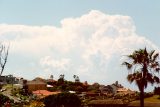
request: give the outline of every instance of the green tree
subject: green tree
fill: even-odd
[[[144,49],[140,49],[135,51],[130,55],[126,56],[130,59],[129,60],[122,63],[123,66],[124,64],[127,68],[129,72],[128,76],[127,77],[127,78],[130,83],[135,82],[137,85],[139,89],[140,93],[140,103],[141,107],[144,107],[144,89],[147,88],[148,83],[154,84],[155,83],[159,83],[160,81],[158,77],[159,69],[160,71],[160,66],[158,60],[159,53],[155,53],[155,50],[153,50],[149,52],[148,53],[145,47]]]
[[[55,95],[51,95],[46,97],[43,99],[45,106],[46,107],[80,107],[81,103],[81,101],[77,95],[69,93],[62,93]]]
[[[63,74],[62,73],[59,77],[58,81],[57,82],[58,89],[62,91],[65,91],[66,87],[66,82],[64,78],[65,75]]]
[[[79,76],[75,75],[73,75],[73,77],[75,80],[75,82],[80,82]]]
[[[0,107],[2,107],[2,104],[3,106],[5,102],[11,99],[8,98],[10,97],[5,96],[2,94],[0,94]]]
[[[58,83],[59,84],[61,84],[59,85],[64,84],[65,79],[64,78],[64,74],[62,74],[59,76]]]
[[[88,87],[88,90],[94,92],[99,92],[100,90],[99,91],[100,84],[98,83],[94,83]]]
[[[155,87],[154,90],[154,94],[159,95],[160,97],[160,87]]]
[[[53,81],[54,76],[52,75],[50,75],[50,79],[52,79]]]
[[[23,80],[23,87],[21,93],[23,95],[28,95],[29,91],[28,93],[28,89],[27,80]]]

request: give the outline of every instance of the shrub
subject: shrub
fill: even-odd
[[[9,97],[5,96],[2,94],[0,94],[0,107],[6,102],[10,100]]]
[[[154,94],[159,95],[160,95],[160,87],[155,87],[154,92]]]
[[[153,95],[154,94],[150,92],[148,93],[144,93],[144,98],[152,97]]]
[[[42,100],[44,100],[45,107],[53,107],[58,106],[58,107],[63,105],[65,107],[80,107],[81,103],[81,100],[79,99],[77,95],[69,93],[62,93],[55,95],[51,95],[46,97]]]
[[[30,104],[24,107],[42,107],[46,106],[42,103],[44,102],[38,101],[34,101],[30,102]]]

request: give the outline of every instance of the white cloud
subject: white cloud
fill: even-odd
[[[121,81],[125,80],[123,73],[119,76],[119,72],[123,72],[121,70],[120,60],[122,56],[128,54],[136,49],[147,47],[148,48],[152,48],[157,50],[160,49],[156,46],[149,40],[143,36],[139,36],[136,32],[136,28],[133,21],[131,17],[127,16],[119,15],[112,15],[106,14],[96,10],[94,10],[86,14],[76,18],[67,18],[61,21],[61,27],[51,26],[38,26],[16,25],[0,24],[0,39],[5,41],[6,40],[11,42],[11,53],[16,55],[17,54],[27,55],[32,56],[34,62],[39,62],[39,66],[42,66],[43,70],[41,71],[42,75],[44,70],[50,74],[52,69],[53,74],[58,72],[65,71],[71,71],[65,75],[78,74],[83,80],[87,79],[93,81],[97,80],[99,82],[107,83],[115,81],[117,79]]]
[[[59,71],[63,71],[67,70],[67,68],[70,64],[70,60],[68,59],[62,59],[58,60],[54,59],[50,56],[47,56],[45,57],[40,60],[40,64],[45,68],[46,67],[51,67]]]

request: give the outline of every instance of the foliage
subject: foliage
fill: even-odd
[[[144,98],[148,98],[153,96],[154,94],[151,92],[147,92],[149,93],[144,93]]]
[[[45,106],[43,102],[41,101],[33,101],[31,102],[29,103],[31,104],[24,106],[27,107],[44,107]]]
[[[96,83],[92,83],[94,84],[88,86],[88,90],[94,92],[99,92],[100,90],[99,91],[100,84]]]
[[[57,91],[61,90],[62,92],[73,91],[80,92],[87,91],[87,87],[89,86],[85,85],[78,80],[77,81],[77,77],[79,80],[79,77],[75,75],[73,77],[76,79],[75,82],[65,80],[64,78],[64,74],[61,74],[59,77],[58,81],[56,82],[57,81],[52,82],[48,82],[48,84],[54,86],[50,88],[47,89],[50,91]]]
[[[10,97],[5,96],[2,94],[0,94],[0,107],[6,102],[11,99],[8,98]]]
[[[2,89],[3,85],[1,83],[0,85],[0,89]]]
[[[13,90],[11,90],[12,95],[15,96],[16,96],[21,93],[22,89],[18,88],[13,88]]]
[[[155,95],[160,95],[160,87],[155,87],[154,92]]]
[[[60,85],[64,84],[65,79],[64,78],[65,75],[63,74],[62,73],[59,77],[58,81],[57,82],[58,85]]]
[[[29,92],[25,93],[27,92],[22,88],[13,88],[13,90],[11,90],[12,95],[15,96],[19,97],[22,96],[27,96],[31,94],[32,93],[27,93]]]
[[[50,79],[52,79],[53,81],[54,76],[52,75],[50,75]]]
[[[23,80],[23,84],[22,93],[21,94],[26,96],[27,95],[29,94],[27,82],[27,80]]]
[[[61,106],[66,107],[80,107],[81,103],[81,101],[77,95],[69,93],[62,93],[55,95],[51,95],[46,97],[42,100],[44,100],[45,107],[59,107]]]
[[[80,82],[79,76],[75,75],[73,77],[75,80],[75,82]]]
[[[159,53],[155,53],[155,50],[151,51],[152,52],[147,52],[146,48],[144,49],[140,49],[135,51],[130,55],[126,56],[130,59],[126,62],[126,61],[121,64],[124,65],[125,65],[129,71],[129,73],[127,77],[127,78],[130,83],[135,82],[136,82],[137,85],[140,91],[140,95],[141,107],[144,107],[144,89],[147,88],[148,84],[149,83],[153,84],[155,83],[159,83],[160,81],[159,76],[158,78],[159,69],[160,71],[160,66],[158,60]]]

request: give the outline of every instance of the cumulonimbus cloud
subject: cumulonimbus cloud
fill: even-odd
[[[61,27],[51,26],[38,26],[16,25],[0,24],[0,39],[4,41],[10,41],[11,45],[11,53],[16,54],[30,55],[34,58],[33,62],[40,62],[38,65],[44,69],[40,71],[42,75],[46,68],[47,69],[45,73],[50,70],[52,71],[54,76],[54,70],[62,71],[71,71],[65,75],[78,74],[83,80],[87,79],[92,81],[96,81],[95,80],[104,82],[107,81],[115,81],[119,78],[120,81],[125,75],[120,76],[117,70],[120,70],[121,66],[119,61],[123,55],[129,54],[131,52],[136,49],[142,48],[146,47],[150,49],[159,49],[156,45],[149,40],[143,36],[138,35],[136,32],[136,27],[131,17],[130,16],[116,15],[112,15],[106,14],[96,10],[93,10],[88,13],[79,17],[75,18],[68,18],[61,20]]]

